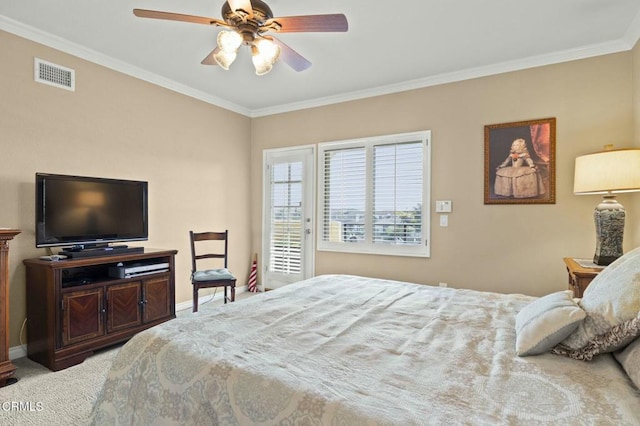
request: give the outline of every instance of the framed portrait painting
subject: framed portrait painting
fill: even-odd
[[[486,125],[484,130],[485,144],[484,204],[555,204],[555,144],[556,118],[541,119],[509,123]]]

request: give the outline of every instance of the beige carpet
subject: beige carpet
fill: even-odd
[[[20,380],[16,383],[0,389],[0,425],[39,425],[53,426],[86,425],[94,403],[101,388],[111,364],[120,347],[120,346],[99,352],[88,358],[81,364],[57,372],[53,372],[25,357],[13,361],[17,368],[15,375]]]
[[[57,372],[53,372],[26,357],[12,360],[17,369],[15,375],[20,380],[16,383],[0,389],[0,426],[10,425],[21,426],[25,425],[44,426],[81,426],[87,424],[93,407],[114,358],[122,344],[95,353],[80,364]],[[222,304],[219,300],[201,305],[200,310],[212,309]],[[236,303],[257,293],[241,292],[236,296]],[[177,316],[192,315],[191,309],[177,312]]]

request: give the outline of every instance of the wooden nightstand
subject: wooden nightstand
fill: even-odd
[[[603,267],[584,267],[577,263],[575,258],[563,258],[568,274],[568,283],[569,289],[573,291],[574,297],[581,298],[583,297],[583,292],[594,278],[605,268]]]

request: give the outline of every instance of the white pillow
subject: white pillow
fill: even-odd
[[[588,316],[579,326],[562,344],[570,349],[577,350],[585,347],[598,336],[605,334],[612,328],[635,318],[640,312],[640,247],[627,253],[608,266],[594,278],[585,291],[579,304]]]
[[[524,356],[540,354],[548,351],[572,333],[587,315],[573,299],[571,291],[566,290],[547,295],[536,300],[523,308],[516,316],[516,353],[520,356]]]
[[[640,337],[620,351],[614,353],[614,355],[637,388],[640,389]]]

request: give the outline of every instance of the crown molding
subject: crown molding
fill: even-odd
[[[627,44],[629,46],[628,51],[634,48],[640,38],[640,10],[636,15],[634,19],[627,30],[623,38],[623,39]]]
[[[630,50],[640,36],[640,28],[638,28],[638,36],[630,43],[634,36],[628,31],[624,39],[617,40],[612,42],[593,45],[581,48],[568,50],[517,60],[511,61],[431,76],[419,79],[358,91],[349,92],[343,94],[265,108],[252,111],[251,117],[258,117],[329,105],[396,93],[456,82],[521,70],[583,59]],[[640,19],[636,19],[637,27],[640,27]]]
[[[91,49],[11,19],[0,14],[0,29],[18,36],[91,62],[150,83],[199,100],[249,117],[252,113],[249,109],[223,99],[142,69]]]

